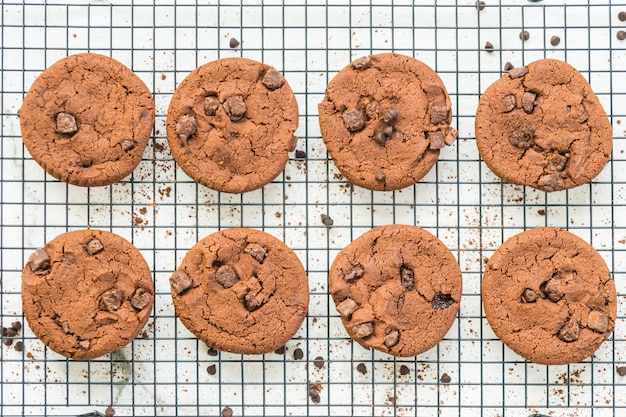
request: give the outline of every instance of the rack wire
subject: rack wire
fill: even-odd
[[[403,415],[522,416],[537,412],[558,416],[611,416],[626,413],[626,379],[615,371],[626,362],[626,154],[626,133],[621,121],[626,117],[626,42],[615,37],[626,25],[617,18],[626,4],[606,1],[530,2],[523,0],[488,0],[480,11],[473,0],[439,0],[415,4],[410,0],[340,0],[228,1],[165,1],[17,2],[10,0],[2,2],[0,213],[2,326],[21,320],[25,326],[14,341],[23,342],[23,351],[2,344],[0,367],[0,415],[77,415],[113,407],[118,415],[219,415],[227,405],[235,416]],[[545,225],[565,228],[591,243],[608,262],[618,289],[618,316],[614,333],[591,358],[579,364],[547,367],[526,362],[499,342],[486,322],[480,301],[480,283],[485,261],[506,238],[524,230]],[[438,71],[450,94],[459,138],[454,146],[444,149],[436,166],[418,185],[394,192],[373,192],[350,186],[329,159],[319,132],[317,106],[330,79],[355,57],[388,50],[414,56]],[[306,152],[305,159],[292,154],[283,174],[263,189],[239,195],[216,193],[190,180],[174,163],[167,145],[164,126],[168,103],[177,85],[192,69],[210,60],[238,55],[268,63],[284,73],[299,102],[300,120],[298,150]],[[481,92],[501,75],[506,61],[519,66],[545,56],[569,61],[588,79],[610,117],[615,134],[611,162],[591,184],[550,194],[501,182],[481,161],[474,142],[474,114]],[[151,142],[134,174],[113,186],[87,189],[61,183],[44,173],[23,147],[19,126],[19,107],[30,85],[45,68],[64,56],[87,51],[111,56],[133,69],[155,95],[157,117]],[[295,251],[308,271],[311,293],[310,315],[284,352],[257,356],[210,352],[176,320],[169,292],[168,277],[196,241],[216,230],[238,226],[261,229],[281,239]],[[156,293],[154,311],[144,333],[127,347],[100,359],[84,362],[67,360],[42,346],[23,321],[20,292],[22,266],[31,252],[62,232],[88,227],[108,230],[124,236],[140,249],[153,271]],[[458,317],[441,344],[420,356],[402,359],[367,350],[349,341],[328,294],[327,271],[334,257],[348,243],[372,227],[392,223],[416,224],[436,234],[455,254],[463,272],[463,297]],[[319,384],[321,401],[315,404],[309,397],[309,384]],[[319,215],[330,215],[335,224],[328,229]],[[236,50],[228,47],[231,36],[242,42]],[[483,48],[487,40],[496,47],[490,54]],[[523,29],[531,35],[526,42],[518,37]],[[562,40],[556,47],[549,42],[554,34]],[[305,354],[301,360],[293,356],[298,348]],[[450,383],[440,382],[444,373],[450,377]],[[323,368],[312,362],[323,357]],[[215,376],[206,370],[215,364]]]

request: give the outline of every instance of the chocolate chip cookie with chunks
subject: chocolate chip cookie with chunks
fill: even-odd
[[[113,233],[91,229],[68,232],[60,235],[30,255],[22,273],[22,297],[24,314],[33,333],[48,347],[61,355],[77,360],[89,360],[112,352],[123,347],[132,341],[146,324],[152,310],[154,295],[152,276],[148,265],[137,249],[123,238]]]
[[[604,260],[590,245],[572,233],[556,228],[544,227],[523,232],[508,239],[488,261],[482,281],[482,298],[486,317],[495,334],[510,348],[529,361],[547,365],[555,365],[579,362],[592,355],[613,331],[617,314],[616,289]]]
[[[192,247],[170,279],[172,296],[177,315],[187,328],[210,347],[218,350],[242,354],[262,354],[271,352],[283,346],[297,332],[308,311],[309,292],[307,275],[295,253],[282,242],[267,233],[252,229],[236,228],[223,230],[207,236]]]
[[[332,264],[329,274],[330,292],[343,323],[350,337],[366,348],[372,348],[397,356],[405,357],[420,354],[435,346],[445,335],[454,321],[459,308],[462,291],[462,278],[459,266],[449,249],[435,236],[420,227],[405,225],[389,225],[376,228],[359,237],[340,252]]]
[[[441,79],[429,66],[413,58],[395,53],[384,53],[359,58],[343,69],[333,78],[327,87],[324,99],[319,105],[319,119],[322,136],[329,153],[338,169],[352,183],[371,190],[390,191],[412,186],[425,176],[436,162],[442,148],[453,143],[457,136],[457,131],[450,127],[452,116],[450,99]]]

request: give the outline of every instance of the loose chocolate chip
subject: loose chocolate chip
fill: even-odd
[[[481,11],[484,10],[485,6],[485,1],[479,0],[481,1],[476,1],[476,5],[477,9]]]
[[[626,32],[622,30],[619,30],[616,35],[618,40],[622,40],[626,39]]]
[[[309,387],[309,395],[312,402],[316,403],[320,403],[321,399],[320,395],[319,394],[319,389],[317,385],[315,384],[310,384]]]
[[[549,279],[549,280],[541,284],[540,289],[547,298],[554,302],[557,302],[563,298],[564,294],[560,289],[560,283],[558,279]]]
[[[343,123],[347,130],[351,132],[355,132],[359,131],[363,129],[365,125],[365,118],[363,112],[359,110],[346,110],[342,115]]]
[[[237,48],[240,44],[240,43],[236,38],[232,37],[231,38],[229,42],[229,47],[233,49]]]
[[[334,224],[334,220],[329,216],[326,214],[322,213],[320,216],[322,222],[326,227],[330,227]]]
[[[129,140],[122,140],[120,144],[120,145],[125,152],[127,152],[135,148],[136,144],[136,142]]]
[[[97,239],[95,238],[90,241],[87,244],[85,248],[88,254],[90,255],[94,255],[100,252],[104,249],[104,248],[103,244]]]
[[[620,11],[618,14],[618,19],[623,22],[626,21],[626,11]]]
[[[232,417],[233,413],[233,411],[229,406],[225,406],[227,407],[224,407],[221,414],[222,414],[222,417]]]
[[[23,342],[19,341],[15,343],[14,348],[16,351],[21,352],[23,351]]]
[[[320,369],[324,368],[325,364],[324,358],[320,356],[319,356],[315,358],[314,362],[314,366]]]
[[[3,339],[3,344],[6,346],[11,346],[13,343],[13,339],[8,338],[4,338],[6,339]]]
[[[293,356],[295,360],[299,360],[303,359],[304,355],[304,352],[299,348],[298,348],[294,350],[293,355]]]
[[[525,30],[524,30],[519,34],[519,38],[524,41],[528,40],[530,36],[529,32]]]
[[[456,129],[451,127],[448,132],[448,134],[444,137],[444,141],[447,146],[451,146],[456,140],[458,136],[458,132]]]
[[[579,339],[580,333],[580,327],[578,323],[574,320],[570,318],[561,328],[558,332],[557,337],[561,340],[567,343],[573,342]]]
[[[87,350],[90,348],[91,344],[89,340],[83,340],[79,342],[79,345],[82,349]]]
[[[487,41],[484,47],[488,53],[489,53],[493,52],[494,46],[491,42]]]
[[[204,109],[205,115],[210,116],[214,116],[219,108],[220,104],[219,100],[214,96],[207,96],[204,100]]]
[[[220,285],[225,288],[230,288],[240,280],[235,270],[232,266],[228,265],[221,265],[217,270],[215,275],[216,279]]]
[[[510,62],[506,62],[504,66],[504,71],[509,71],[514,68],[513,64]]]
[[[216,356],[218,355],[218,351],[217,350],[213,348],[209,348],[208,352],[206,353],[210,356]]]
[[[521,301],[524,303],[534,303],[539,297],[539,295],[533,290],[529,288],[526,288],[523,292],[521,296]]]
[[[285,347],[283,346],[279,348],[273,353],[279,354],[281,355],[285,353]]]
[[[289,152],[293,152],[296,149],[298,141],[298,137],[294,135],[291,140],[290,143],[289,148]]]
[[[359,363],[357,366],[356,370],[362,374],[366,374],[367,372],[367,368],[365,364],[363,363]],[[626,370],[626,367],[624,367],[625,368]]]
[[[12,323],[11,327],[15,330],[19,332],[20,331],[22,327],[22,323],[20,321],[16,321]]]
[[[588,323],[587,327],[599,333],[606,333],[608,329],[608,319],[607,315],[601,312],[593,310],[589,314],[588,319]]]
[[[380,172],[379,172],[375,174],[375,181],[380,182],[385,182],[386,180],[386,175],[384,173]]]
[[[113,417],[115,414],[115,410],[110,406],[108,406],[105,411],[105,417]]]
[[[56,121],[56,129],[57,133],[66,134],[74,134],[78,130],[77,125],[76,119],[73,115],[69,113],[62,112],[57,114]]]
[[[39,248],[32,254],[31,254],[28,260],[28,264],[33,272],[48,270],[50,267],[50,259],[47,253],[43,249]]]
[[[5,327],[4,336],[9,337],[15,337],[17,334],[18,333],[16,329],[12,328],[6,328]]]
[[[381,109],[380,103],[378,101],[373,100],[369,102],[368,102],[365,108],[365,112],[368,118],[371,119],[376,119]]]
[[[617,373],[621,376],[626,376],[626,366],[617,366],[616,369]]]
[[[178,295],[182,294],[184,292],[192,286],[192,281],[190,277],[184,271],[180,270],[179,271],[175,271],[169,280],[172,288]]]
[[[142,288],[138,288],[135,292],[131,299],[130,303],[133,308],[140,311],[144,309],[149,306],[152,302],[152,298],[151,293],[147,290]]]
[[[264,260],[266,256],[267,252],[261,245],[253,243],[249,243],[244,250],[244,252],[248,254],[254,258],[257,262],[262,263]]]
[[[550,42],[552,46],[556,46],[559,45],[560,41],[560,37],[555,35],[553,35],[550,40]]]
[[[270,90],[275,90],[283,86],[285,81],[282,75],[277,71],[273,68],[270,68],[266,73],[262,81],[265,86]]]
[[[347,298],[344,300],[336,306],[337,311],[339,312],[341,316],[347,319],[349,319],[354,311],[358,309],[358,305],[355,301],[350,298]]]
[[[397,109],[391,109],[386,112],[385,113],[383,117],[383,121],[388,124],[392,124],[396,122],[400,111]]]
[[[393,330],[390,332],[385,336],[384,343],[386,347],[390,348],[398,344],[399,340],[399,334],[398,330]]]
[[[345,281],[349,283],[351,283],[362,276],[364,272],[363,268],[360,265],[356,265],[352,270],[344,276]]]
[[[260,299],[255,296],[257,295],[250,294],[246,294],[244,298],[244,303],[247,310],[251,312],[254,311],[260,307],[263,303]]]
[[[522,97],[522,107],[527,114],[533,113],[532,112],[534,108],[534,102],[536,98],[537,94],[530,92],[525,92]]]
[[[449,384],[451,382],[451,378],[447,373],[443,373],[440,378],[440,382],[445,384]]]
[[[176,124],[176,132],[184,145],[188,145],[187,144],[188,139],[194,135],[197,131],[197,122],[195,116],[186,114],[180,116]]]
[[[124,300],[124,295],[122,291],[118,289],[113,289],[106,291],[102,294],[101,298],[104,308],[110,312],[117,311],[121,306]]]
[[[224,109],[226,113],[232,122],[240,121],[245,116],[247,109],[243,96],[239,95],[233,95],[225,100],[223,104]]]
[[[299,159],[305,159],[307,156],[306,152],[301,150],[296,150],[295,155],[296,158]]]
[[[369,336],[373,334],[374,330],[373,324],[371,322],[367,322],[365,323],[357,324],[352,327],[353,332],[354,332],[356,337],[359,338],[364,338]]]
[[[369,56],[365,56],[353,61],[351,65],[353,69],[358,70],[363,70],[369,68],[371,64],[371,60]]]
[[[502,100],[505,108],[503,112],[507,113],[515,109],[516,105],[516,99],[514,95],[513,94],[509,94],[509,95],[504,96]]]
[[[410,290],[414,289],[414,273],[412,269],[406,266],[401,266],[400,271],[401,283],[405,289]]]
[[[508,72],[509,77],[512,79],[520,78],[526,75],[529,71],[527,67],[524,66],[512,69]]]
[[[523,149],[527,149],[531,146],[534,139],[534,132],[526,125],[522,124],[514,129],[509,139],[512,145]]]
[[[431,302],[432,307],[436,309],[445,309],[450,307],[453,305],[454,301],[450,294],[445,294],[436,292]]]
[[[210,375],[215,375],[216,373],[216,366],[214,365],[209,365],[207,368],[207,373]]]
[[[401,365],[400,370],[400,375],[405,376],[409,374],[410,372],[410,368],[405,365]]]
[[[447,107],[439,105],[434,105],[432,108],[430,118],[431,123],[435,125],[440,124],[446,122],[448,114],[448,112]]]
[[[441,149],[445,147],[445,139],[441,131],[435,131],[433,132],[427,132],[427,137],[430,143],[429,146],[430,149],[437,150]]]

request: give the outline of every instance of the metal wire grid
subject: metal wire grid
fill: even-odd
[[[477,11],[473,0],[451,0],[414,6],[410,0],[349,2],[287,1],[260,4],[161,2],[22,3],[2,2],[2,96],[0,212],[2,326],[23,320],[20,295],[20,271],[30,252],[60,233],[90,226],[116,232],[136,244],[154,271],[156,305],[145,334],[120,351],[90,362],[69,361],[44,348],[26,326],[16,339],[25,343],[22,353],[2,344],[0,407],[1,415],[75,415],[114,406],[117,415],[218,415],[226,405],[237,415],[406,415],[519,416],[538,411],[558,416],[619,416],[626,407],[626,382],[614,369],[626,360],[625,286],[626,262],[626,140],[620,120],[626,116],[625,44],[616,39],[616,32],[626,27],[616,16],[626,4],[575,1],[567,4],[486,1],[485,10]],[[480,279],[485,261],[506,238],[523,230],[544,225],[564,227],[590,242],[606,260],[617,283],[619,306],[615,333],[592,358],[578,365],[546,367],[525,362],[496,339],[485,320],[480,301]],[[329,80],[355,56],[387,51],[405,53],[426,62],[440,74],[450,94],[460,137],[455,146],[444,150],[435,168],[417,186],[383,194],[350,187],[329,160],[319,133],[317,108]],[[264,189],[240,195],[219,194],[196,184],[177,168],[167,147],[164,124],[168,103],[176,86],[197,65],[226,56],[242,56],[263,61],[282,71],[294,90],[300,107],[299,150],[306,150],[306,159],[292,156],[283,174]],[[544,56],[568,60],[589,80],[614,124],[614,151],[609,165],[592,184],[552,195],[500,182],[480,161],[474,142],[474,114],[481,92],[499,76],[506,60],[518,66]],[[157,113],[154,135],[134,176],[110,187],[87,189],[65,185],[46,175],[22,147],[18,114],[25,91],[43,70],[61,57],[87,51],[110,55],[132,68],[154,93]],[[215,230],[236,226],[255,227],[277,236],[295,250],[308,272],[311,291],[310,313],[284,354],[246,356],[221,353],[214,357],[176,320],[169,293],[168,277],[194,242]],[[371,227],[391,223],[417,224],[438,235],[457,257],[464,275],[463,299],[458,317],[443,342],[417,358],[399,359],[360,348],[349,341],[327,292],[327,269],[339,250]],[[310,382],[321,385],[321,402],[315,405],[307,395]],[[335,220],[330,230],[321,223],[322,212]],[[237,50],[228,48],[230,36],[243,42]],[[528,29],[531,38],[523,43],[517,34]],[[493,54],[482,49],[486,40],[495,45]],[[326,361],[321,369],[312,364],[318,355]],[[443,372],[452,377],[449,385],[439,382]],[[555,34],[562,42],[553,48],[548,41]],[[305,354],[300,361],[292,356],[299,347]],[[206,373],[209,365],[216,365],[216,375]],[[399,373],[402,365],[409,368],[408,376]],[[363,363],[368,373],[356,370]]]

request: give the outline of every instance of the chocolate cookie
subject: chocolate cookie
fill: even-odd
[[[364,234],[341,251],[333,262],[329,275],[330,292],[349,336],[366,348],[373,348],[397,356],[414,356],[435,346],[445,335],[456,317],[462,293],[462,280],[460,268],[452,254],[439,239],[425,230],[415,226],[401,225],[389,225],[376,228]]]
[[[36,79],[24,100],[20,113],[20,119],[23,141],[31,155],[49,174],[62,181],[79,186],[101,186],[113,184],[129,175],[139,163],[149,139],[154,123],[154,100],[144,83],[127,67],[115,60],[105,56],[90,53],[69,56],[53,64]]]
[[[452,143],[456,139],[457,131],[449,126],[452,118],[450,99],[440,78],[429,66],[413,58],[393,53],[386,53],[359,58],[340,71],[328,85],[324,99],[319,106],[319,119],[322,136],[329,153],[338,169],[352,183],[371,190],[395,190],[415,184],[428,172],[437,161],[441,148]]]
[[[507,346],[529,361],[549,365],[565,364],[578,362],[592,355],[602,342],[608,338],[614,327],[616,316],[616,289],[607,267],[601,256],[587,243],[573,234],[557,228],[544,227],[527,231],[511,237],[496,251],[487,264],[482,283],[482,297],[486,317],[494,332]]]
[[[526,66],[512,69],[489,87],[482,96],[477,110],[475,122],[476,142],[481,156],[492,171],[507,182],[524,185],[548,192],[572,188],[587,183],[597,176],[609,160],[612,146],[612,130],[610,122],[600,102],[588,83],[578,71],[565,62],[551,59],[541,59]]]
[[[187,328],[210,347],[222,351],[245,354],[261,354],[273,351],[283,346],[298,330],[308,312],[309,292],[307,276],[297,256],[283,243],[269,234],[251,229],[237,228],[219,231],[204,238],[192,247],[170,279],[173,302],[178,316]]]
[[[186,174],[199,183],[215,190],[231,193],[240,193],[260,188],[270,182],[281,173],[288,159],[288,152],[296,147],[294,133],[298,125],[298,109],[295,97],[290,87],[281,74],[268,65],[244,58],[224,58],[200,66],[184,79],[173,95],[168,111],[166,124],[168,141],[174,158]]]
[[[62,234],[31,254],[22,272],[22,297],[24,314],[34,334],[50,348],[60,354],[76,360],[88,360],[110,353],[126,345],[133,340],[146,323],[152,309],[154,294],[151,272],[145,260],[133,245],[118,235],[98,230],[81,230]]]

